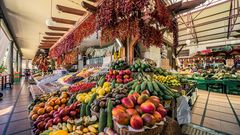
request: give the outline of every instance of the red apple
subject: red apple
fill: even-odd
[[[148,90],[145,90],[141,92],[141,94],[145,94],[149,96],[150,96],[150,94]]]
[[[114,108],[113,107],[112,112],[113,117],[117,117],[115,116],[119,113],[124,113],[125,111],[120,108]]]
[[[70,116],[76,116],[77,112],[75,111],[70,111]]]
[[[156,123],[156,121],[153,115],[146,113],[142,115],[142,118],[145,125],[151,127]]]
[[[159,107],[157,108],[157,112],[159,112],[163,118],[167,115],[167,111],[163,108]]]
[[[155,118],[157,123],[163,120],[163,119],[160,113],[156,111],[153,113],[153,115]]]
[[[149,102],[144,102],[143,105],[142,103],[140,107],[141,109],[144,113],[148,113],[153,114],[156,109],[156,108],[153,103]]]
[[[129,100],[130,98],[134,104],[137,104],[137,99],[133,94],[129,94],[128,96]]]
[[[53,119],[53,124],[55,124],[55,125],[61,122],[61,119],[58,117],[57,117]]]
[[[134,109],[126,109],[126,113],[127,111],[128,115],[133,116],[134,115],[138,115],[138,112]]]
[[[127,109],[121,105],[117,105],[116,108],[119,108],[125,111]]]
[[[138,115],[133,115],[130,120],[130,124],[132,128],[137,129],[141,129],[143,126],[143,122],[142,118]]]
[[[141,115],[143,113],[139,105],[136,105],[135,108],[137,112]]]
[[[63,122],[67,122],[68,118],[69,120],[69,115],[68,117],[67,115],[63,117],[62,120]]]
[[[124,112],[119,112],[121,113],[117,113],[116,117],[115,115],[115,120],[118,124],[123,125],[129,125],[130,116],[126,113]]]
[[[140,105],[146,101],[149,97],[148,95],[144,94],[142,94],[142,96],[141,94],[139,98],[138,96],[137,103]]]
[[[129,108],[129,109],[134,107],[134,104],[131,99],[130,99],[126,97],[121,99],[122,104],[124,107]]]

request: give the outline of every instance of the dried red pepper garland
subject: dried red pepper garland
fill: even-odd
[[[96,30],[96,18],[95,14],[91,14],[83,23],[79,25],[79,27],[72,32],[72,33],[65,37],[62,41],[57,43],[54,48],[51,49],[49,54],[52,58],[61,56],[61,55],[66,53],[70,50],[72,49],[77,45],[85,38],[89,36],[95,32]]]
[[[142,20],[145,16],[143,9],[146,9],[150,3],[149,4],[149,0],[106,0],[101,6],[97,15],[98,19],[97,21],[98,25],[98,29],[102,29],[101,37],[101,41],[104,42],[112,41],[116,38],[121,38],[119,39],[124,40],[134,34],[137,35],[139,33],[140,37],[139,41],[143,43],[143,45],[149,47],[150,45],[154,45],[158,47],[161,47],[163,40],[163,33],[159,30],[159,26],[153,27],[152,25],[154,24],[166,27],[169,31],[173,31],[173,27],[172,16],[163,3],[157,0],[155,0],[155,10],[148,15],[150,16],[146,18],[151,21],[146,21]]]

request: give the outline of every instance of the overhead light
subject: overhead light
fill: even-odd
[[[123,45],[121,41],[117,38],[115,39],[120,48],[124,46]]]
[[[49,19],[46,19],[46,25],[49,26],[54,26],[55,24],[55,23],[51,18],[47,18]]]
[[[187,39],[189,40],[186,40],[186,44],[189,45],[191,44],[191,40]]]

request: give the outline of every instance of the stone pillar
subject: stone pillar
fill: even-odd
[[[19,65],[18,60],[19,60],[18,55],[19,51],[17,49],[16,54],[16,72],[19,72],[18,67],[19,69]]]
[[[9,56],[9,69],[11,81],[13,84],[14,80],[14,76],[13,65],[13,51],[14,43],[12,40],[10,43]]]

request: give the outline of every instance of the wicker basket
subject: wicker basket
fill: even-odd
[[[120,128],[116,122],[114,120],[114,130],[120,135],[157,135],[161,134],[164,127],[164,125],[158,125],[154,128],[150,129],[145,129],[145,131],[143,132],[139,132],[129,131],[127,127]]]

